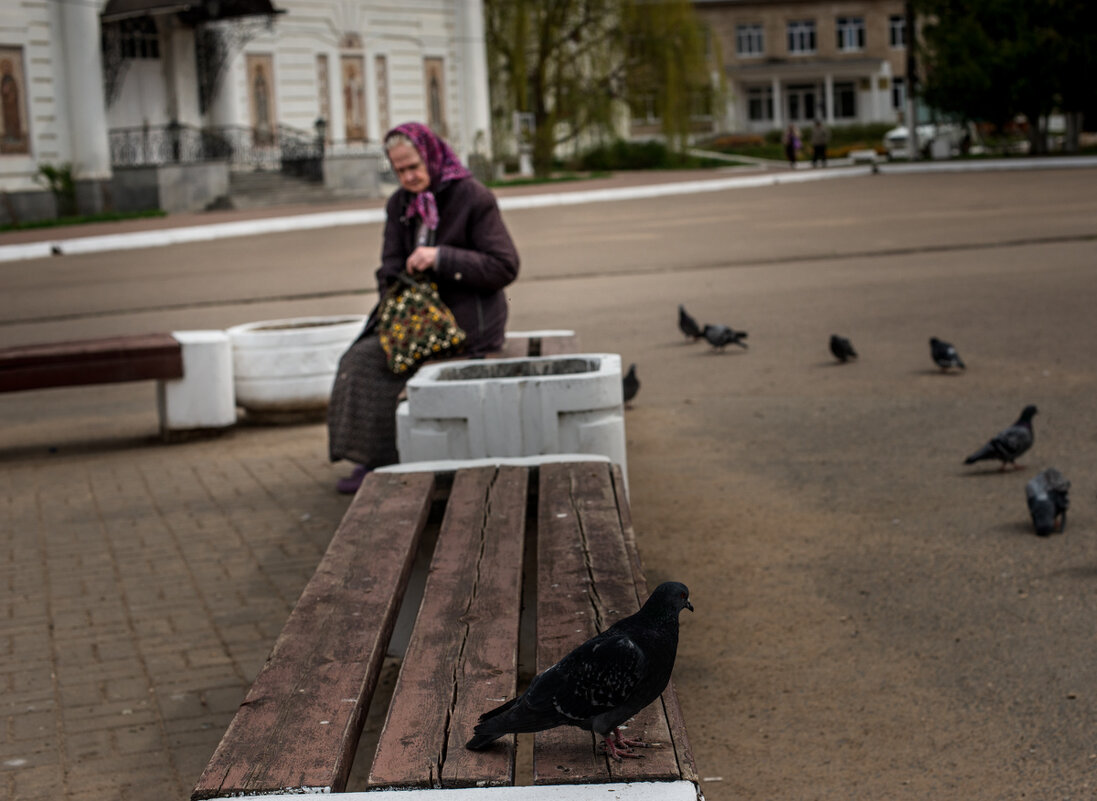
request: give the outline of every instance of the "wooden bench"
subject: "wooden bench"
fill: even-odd
[[[543,331],[519,331],[507,333],[503,349],[499,354],[493,356],[497,358],[518,358],[562,355],[576,353],[579,349],[579,339],[573,330],[545,330]]]
[[[193,791],[192,799],[298,792],[344,792],[361,730],[417,550],[427,531],[437,525],[437,538],[421,603],[368,775],[368,789],[513,787],[518,773],[514,735],[479,753],[464,748],[479,715],[525,687],[518,665],[532,656],[519,651],[530,609],[535,610],[536,671],[543,670],[588,637],[638,608],[647,593],[620,471],[608,461],[551,461],[533,466],[499,465],[462,468],[451,472],[375,472],[367,476],[269,656]],[[697,798],[697,775],[673,684],[661,698],[629,723],[630,732],[664,744],[636,760],[612,761],[602,754],[593,734],[566,726],[531,736],[533,785],[614,783],[615,798],[628,797],[629,788],[658,787],[648,798]]]
[[[173,333],[156,333],[0,348],[0,392],[10,392],[150,380],[157,380],[157,403],[162,437],[166,440],[184,439],[196,433],[220,432],[234,425],[236,421],[231,352],[227,334],[221,331],[181,331]]]
[[[159,380],[181,378],[183,374],[182,345],[169,332],[0,348],[0,393],[58,387],[136,381],[154,379]]]

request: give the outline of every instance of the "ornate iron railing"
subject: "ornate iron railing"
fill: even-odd
[[[226,160],[234,167],[261,167],[284,170],[302,176],[319,180],[324,150],[315,135],[288,126],[278,125],[276,130],[268,131],[242,126],[222,126],[199,129],[193,126],[171,124],[164,126],[148,126],[113,129],[109,132],[112,165],[116,167],[190,163],[214,160]]]

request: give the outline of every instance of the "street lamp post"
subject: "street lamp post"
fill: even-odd
[[[908,156],[911,161],[917,160],[919,149],[917,129],[916,104],[915,96],[917,89],[916,36],[916,15],[913,0],[907,0],[905,4],[906,64],[906,83],[907,91],[906,104]]]

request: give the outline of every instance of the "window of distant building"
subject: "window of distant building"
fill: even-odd
[[[892,77],[891,98],[893,109],[900,109],[904,107],[906,102],[906,93],[905,78],[901,77]]]
[[[160,59],[158,32],[154,21],[149,17],[139,17],[133,19],[125,20],[120,23],[121,37],[121,54],[124,59]]]
[[[836,19],[837,49],[842,52],[862,51],[865,47],[865,23],[863,17],[852,17],[840,16]]]
[[[814,20],[788,21],[787,28],[788,52],[792,54],[811,54],[816,52],[816,28]]]
[[[764,32],[762,24],[741,24],[736,26],[736,49],[739,57],[759,57],[764,55]]]
[[[906,45],[906,22],[904,17],[900,15],[891,15],[889,18],[889,46],[892,48],[904,48]]]
[[[834,117],[840,119],[850,119],[857,117],[856,98],[856,90],[853,82],[835,82],[833,90],[834,94]]]
[[[752,121],[767,121],[773,119],[773,92],[771,86],[757,86],[747,88],[748,112],[748,118]]]

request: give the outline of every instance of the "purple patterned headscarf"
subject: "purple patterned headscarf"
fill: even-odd
[[[415,122],[410,122],[395,127],[386,134],[385,142],[394,134],[403,134],[411,141],[427,168],[430,179],[430,185],[428,189],[414,196],[407,210],[407,217],[421,216],[428,230],[436,230],[439,220],[434,192],[439,190],[446,183],[471,176],[470,172],[460,161],[449,145],[425,125]]]

